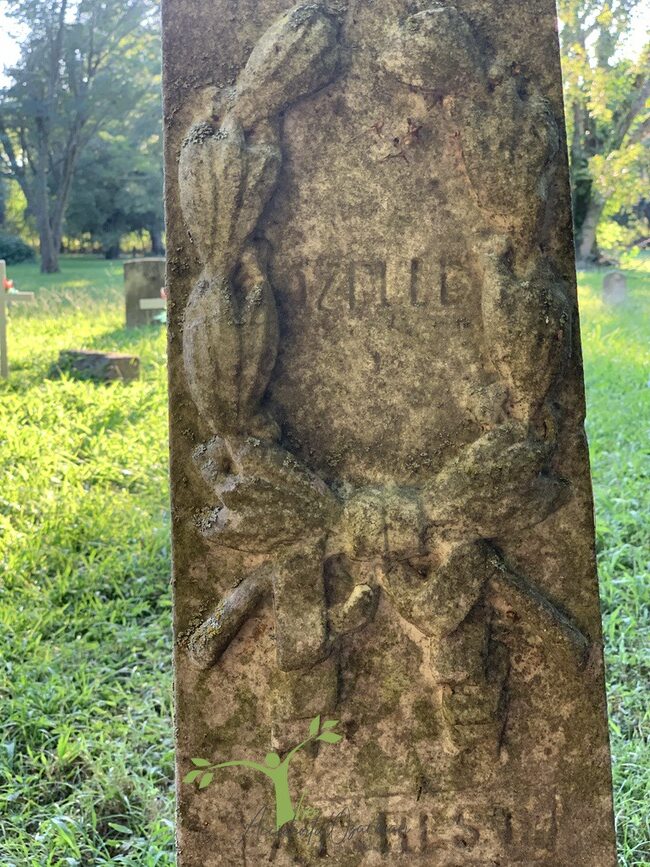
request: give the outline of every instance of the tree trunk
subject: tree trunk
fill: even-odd
[[[104,258],[107,260],[111,260],[118,259],[120,255],[120,248],[119,243],[115,243],[117,244],[112,244],[105,248],[104,253]]]
[[[50,206],[47,171],[41,168],[36,177],[34,195],[35,193],[34,209],[39,235],[41,263],[41,273],[55,273],[59,271],[58,250],[56,239],[52,230],[50,218]],[[43,166],[47,156],[43,156]]]
[[[50,225],[47,213],[43,214],[39,213],[37,218],[39,233],[41,264],[41,273],[55,273],[59,272],[59,251],[56,245]]]
[[[162,234],[159,228],[154,226],[148,228],[151,241],[152,253],[157,256],[163,256],[165,252],[164,246],[162,240]]]
[[[577,251],[577,256],[578,264],[583,266],[593,264],[598,260],[598,251],[596,241],[596,234],[598,223],[604,207],[605,202],[598,196],[592,195],[581,227],[581,231]]]

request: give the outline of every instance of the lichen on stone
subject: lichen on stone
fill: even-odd
[[[290,16],[290,24],[293,29],[297,29],[314,18],[313,17],[323,10],[316,4],[310,4],[308,5],[300,6],[293,11]]]
[[[207,121],[203,121],[196,124],[190,128],[183,142],[183,147],[192,144],[201,144],[210,138],[217,135],[217,131],[212,124]]]

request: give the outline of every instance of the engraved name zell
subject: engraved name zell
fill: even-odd
[[[274,273],[274,285],[289,298],[294,306],[313,311],[349,311],[353,313],[369,308],[403,306],[435,308],[442,312],[470,302],[471,286],[467,276],[456,263],[450,263],[443,258],[424,257],[412,258],[361,258],[350,261],[329,256],[298,262],[289,262],[282,266],[282,273]]]

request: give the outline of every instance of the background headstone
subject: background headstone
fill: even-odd
[[[432,2],[317,2],[293,6],[281,0],[167,0],[163,3],[176,673],[180,867],[275,864],[615,867],[615,851],[588,454],[583,429],[584,405],[555,7],[551,0],[468,0],[444,7]]]
[[[139,258],[124,261],[124,270],[126,322],[127,327],[133,327],[150,324],[159,311],[155,309],[142,309],[140,301],[144,299],[155,299],[161,303],[161,290],[165,285],[165,258]]]
[[[603,299],[607,304],[616,305],[626,301],[628,291],[626,275],[621,271],[609,271],[603,278]]]
[[[120,381],[129,382],[139,378],[140,364],[138,357],[120,353],[85,350],[64,350],[59,353],[59,360],[52,370],[52,375],[56,376],[64,372],[77,379],[85,379],[103,382]]]

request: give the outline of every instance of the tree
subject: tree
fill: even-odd
[[[6,180],[0,176],[0,229],[4,225],[6,218],[7,201],[8,193]]]
[[[646,45],[637,61],[625,56],[623,48],[644,0],[559,0],[567,124],[568,132],[577,256],[580,263],[585,264],[598,258],[597,231],[603,215],[613,216],[622,210],[632,211],[642,196],[643,183],[648,171],[648,143],[650,135],[649,101],[650,97],[650,45]]]
[[[131,112],[148,85],[139,74],[142,53],[157,41],[152,16],[152,0],[7,0],[7,15],[27,30],[18,64],[7,71],[11,82],[0,93],[0,163],[2,174],[18,181],[36,221],[40,241],[41,271],[57,272],[64,217],[72,182],[82,154],[89,141],[112,121]]]
[[[80,161],[76,179],[72,188],[65,223],[65,232],[68,237],[90,236],[92,241],[99,242],[108,259],[119,255],[120,238],[127,233],[147,231],[151,239],[153,253],[162,254],[163,207],[162,190],[162,160],[159,152],[161,139],[157,139],[158,153],[151,154],[134,144],[130,137],[122,134],[103,134],[90,142]]]
[[[164,225],[163,209],[162,126],[159,62],[157,52],[149,63],[143,58],[142,77],[148,77],[150,84],[146,94],[139,100],[137,110],[119,122],[114,122],[90,141],[81,157],[72,186],[64,226],[67,238],[88,235],[94,243],[98,241],[108,259],[119,254],[120,237],[128,233],[146,231],[150,236],[153,253],[163,254],[162,237]]]

